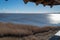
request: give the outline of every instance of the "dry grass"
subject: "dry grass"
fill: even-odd
[[[42,27],[42,28],[36,26],[31,26],[32,25],[12,24],[12,23],[2,23],[2,22],[0,22],[0,36],[6,36],[6,35],[9,35],[10,37],[3,37],[3,38],[0,38],[0,40],[45,40],[46,39],[47,40],[48,39],[48,36],[50,37],[52,35],[58,31],[58,28],[60,30],[60,27],[46,26],[46,27]],[[12,36],[10,36],[11,34]],[[17,38],[19,36],[19,38]],[[44,37],[45,35],[46,37]],[[13,37],[12,36],[13,36]],[[15,37],[14,36],[15,36]],[[16,36],[17,36],[17,37]],[[15,37],[16,37],[16,38]],[[21,38],[22,37],[22,38]],[[43,37],[43,38],[42,38]]]

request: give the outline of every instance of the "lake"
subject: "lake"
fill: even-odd
[[[13,14],[14,13],[10,14],[8,13],[7,15],[6,13],[4,14],[0,13],[0,22],[7,22],[19,24],[23,24],[30,25],[43,26],[60,26],[60,17],[59,19],[60,15],[60,14],[17,14],[19,13]],[[54,19],[55,18],[57,19]]]

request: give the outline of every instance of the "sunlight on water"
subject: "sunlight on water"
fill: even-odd
[[[52,24],[56,24],[60,23],[60,14],[50,14],[50,16],[49,17]]]

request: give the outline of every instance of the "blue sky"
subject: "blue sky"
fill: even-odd
[[[36,7],[35,3],[28,2],[28,4],[24,4],[23,0],[10,0],[6,2],[5,0],[0,0],[0,13],[41,13],[54,12],[60,12],[60,5],[55,6],[52,8],[51,8],[48,6],[45,7],[41,4],[37,6]]]

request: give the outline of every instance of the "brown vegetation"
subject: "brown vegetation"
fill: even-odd
[[[49,38],[50,37],[54,35],[52,34],[55,34],[59,29],[60,31],[60,27],[47,26],[45,27],[40,27],[28,25],[16,24],[8,23],[4,23],[0,22],[0,39],[3,40],[39,40],[37,39],[42,40],[48,40]],[[1,39],[1,37],[2,37],[2,38]],[[42,39],[42,37],[43,37],[43,38]]]

